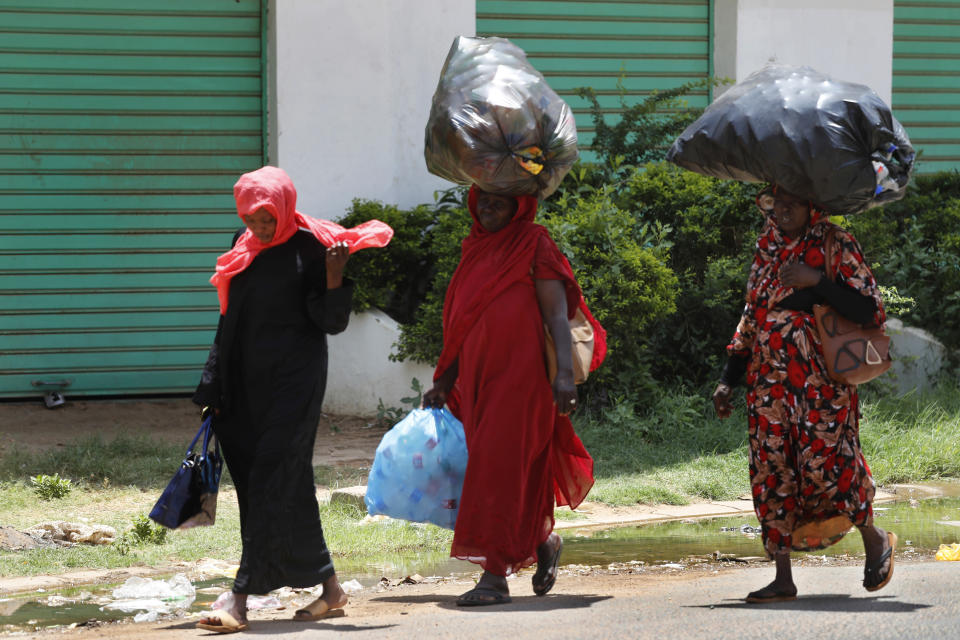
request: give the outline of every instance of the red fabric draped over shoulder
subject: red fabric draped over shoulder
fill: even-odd
[[[281,168],[266,166],[255,171],[243,174],[234,186],[234,194],[238,215],[242,219],[261,208],[265,209],[277,222],[274,237],[269,243],[262,243],[248,230],[243,233],[232,249],[218,258],[215,273],[209,281],[217,288],[221,314],[225,314],[228,304],[230,280],[249,266],[261,251],[285,243],[301,228],[308,230],[327,248],[338,241],[347,242],[351,254],[359,249],[386,246],[393,236],[393,228],[375,219],[349,229],[328,220],[314,218],[296,211],[297,193],[291,179]]]
[[[563,281],[570,316],[585,305],[573,272],[544,227],[534,223],[538,201],[531,196],[518,197],[518,210],[509,224],[498,232],[488,233],[476,219],[477,189],[472,188],[467,202],[475,223],[462,246],[462,259],[449,285],[444,306],[444,346],[435,374],[435,380],[456,360],[460,361],[457,382],[447,401],[452,411],[463,421],[470,456],[450,555],[480,563],[485,569],[502,576],[536,562],[536,548],[553,530],[553,504],[576,506],[582,501],[593,484],[593,462],[566,416],[558,415],[543,360],[544,328],[534,286],[534,276]],[[605,333],[594,320],[599,359],[605,351]]]

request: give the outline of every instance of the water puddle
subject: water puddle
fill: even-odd
[[[603,565],[615,562],[642,561],[648,564],[675,563],[693,556],[706,556],[718,552],[724,556],[748,557],[765,556],[753,514],[739,517],[717,518],[689,522],[678,521],[659,524],[601,530],[596,532],[585,531],[579,538],[576,533],[564,533],[563,564]],[[905,550],[909,546],[919,553],[935,552],[939,545],[960,541],[960,498],[942,498],[918,501],[913,500],[875,505],[875,521],[878,526],[896,532],[900,540],[900,548]],[[864,553],[859,532],[853,531],[836,545],[813,554],[822,556],[857,555]]]
[[[594,530],[567,530],[563,532],[565,546],[561,563],[592,566],[639,561],[651,565],[681,563],[692,558],[719,554],[723,557],[759,557],[764,555],[755,518],[751,515]],[[97,585],[37,593],[0,600],[0,631],[24,631],[59,626],[83,626],[133,618],[134,613],[104,608],[113,601],[112,592],[119,585]],[[960,541],[960,496],[921,500],[910,499],[877,505],[875,509],[877,524],[898,534],[902,551],[930,554],[941,545]],[[364,587],[374,586],[383,578],[402,578],[409,575],[440,576],[474,573],[479,569],[470,563],[451,559],[443,552],[381,557],[372,563],[341,558],[335,563],[342,581],[357,580]],[[192,583],[197,592],[194,600],[177,609],[178,614],[208,610],[218,595],[231,587],[231,578],[218,577]],[[815,553],[822,556],[861,555],[863,551],[860,535],[852,531],[838,545]]]

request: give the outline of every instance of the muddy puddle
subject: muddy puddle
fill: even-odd
[[[679,565],[709,556],[724,558],[760,558],[763,554],[756,519],[749,515],[595,530],[565,530],[562,564],[604,567],[612,563],[642,562],[648,566]],[[147,615],[143,610],[112,609],[118,599],[114,590],[125,585],[98,585],[29,594],[0,600],[0,631],[20,631],[62,626],[86,626]],[[901,501],[875,505],[876,524],[899,534],[900,554],[932,555],[941,544],[960,542],[960,496],[920,500],[907,498]],[[372,563],[340,558],[335,562],[342,582],[356,581],[355,587],[370,588],[386,577],[395,581],[406,576],[444,576],[475,573],[476,565],[451,559],[443,553],[421,553],[401,556],[381,557]],[[219,594],[231,587],[231,578],[218,577],[192,582],[192,597],[161,598],[160,617],[178,616],[208,609]],[[858,532],[852,531],[838,544],[814,554],[823,556],[862,555],[862,543]],[[279,599],[289,599],[293,594],[288,590]]]

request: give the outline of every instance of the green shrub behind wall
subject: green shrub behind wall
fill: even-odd
[[[952,349],[960,349],[960,172],[949,171],[915,177],[903,199],[846,219],[844,224],[859,240],[880,284],[897,288],[900,293],[915,299],[915,304],[903,313],[902,318],[906,323],[926,329]]]
[[[742,312],[746,278],[763,219],[753,203],[759,186],[711,179],[660,162],[637,168],[614,162],[607,166],[587,165],[575,167],[556,194],[542,204],[538,220],[546,226],[572,264],[591,309],[608,331],[610,347],[608,360],[583,389],[590,401],[647,407],[652,400],[647,396],[663,384],[699,387],[715,382],[722,366],[724,351]],[[374,217],[394,226],[396,237],[386,250],[360,252],[351,259],[349,273],[357,282],[354,309],[381,307],[403,325],[393,358],[435,362],[442,346],[442,306],[447,284],[460,258],[460,243],[469,231],[471,218],[462,204],[466,190],[456,188],[440,194],[436,203],[404,210],[374,202],[356,201],[343,223],[351,226]],[[952,348],[960,348],[960,173],[918,177],[904,200],[848,218],[842,223],[859,239],[881,285],[897,288],[900,293],[916,299],[916,305],[904,311],[903,320],[928,329]]]

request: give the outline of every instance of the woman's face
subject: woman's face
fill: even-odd
[[[246,226],[261,243],[266,244],[273,240],[276,230],[276,220],[265,208],[261,207],[251,214],[242,217]]]
[[[518,206],[517,199],[511,196],[506,196],[489,193],[478,189],[477,206],[477,217],[482,227],[489,232],[496,232],[508,225],[516,213]]]
[[[809,202],[781,189],[779,189],[774,198],[774,215],[778,226],[783,233],[793,238],[807,227],[810,216]]]

